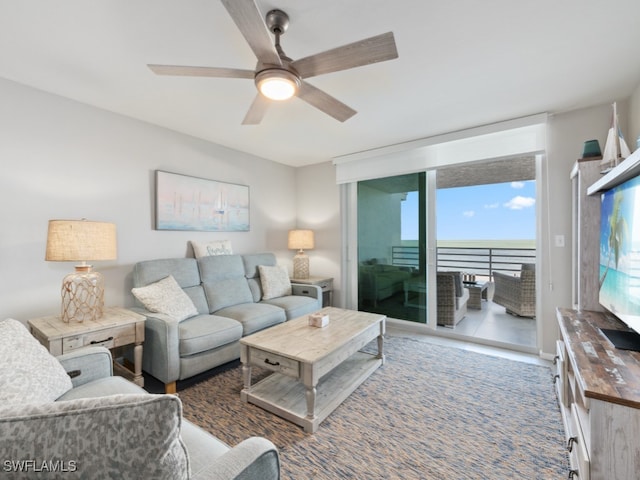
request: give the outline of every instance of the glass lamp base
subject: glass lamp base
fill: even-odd
[[[293,279],[309,279],[309,258],[306,254],[302,253],[298,253],[294,256],[293,263]]]
[[[64,277],[61,291],[62,299],[61,317],[64,322],[82,322],[86,320],[93,321],[98,319],[103,315],[104,299],[104,278],[100,273],[89,271],[77,271]]]

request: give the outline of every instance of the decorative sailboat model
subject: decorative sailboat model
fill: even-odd
[[[625,141],[621,131],[618,125],[617,106],[615,102],[613,104],[613,111],[612,124],[608,132],[602,159],[601,161],[601,165],[603,169],[601,173],[605,174],[618,165],[623,160],[628,157],[631,153]]]

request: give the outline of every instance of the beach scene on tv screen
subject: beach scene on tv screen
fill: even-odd
[[[600,290],[599,299],[601,304],[634,329],[640,329],[640,177],[635,177],[604,193],[601,198],[600,262]]]

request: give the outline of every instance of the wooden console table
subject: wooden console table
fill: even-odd
[[[640,353],[615,348],[599,328],[626,330],[625,326],[613,316],[600,312],[559,308],[557,314],[561,337],[557,342],[556,371],[555,382],[566,434],[572,470],[568,478],[576,477],[581,480],[636,480],[640,471],[640,451],[638,440],[640,429]]]

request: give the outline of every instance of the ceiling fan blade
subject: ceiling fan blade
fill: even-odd
[[[149,64],[148,67],[155,73],[159,75],[189,76],[202,77],[233,78],[242,78],[253,79],[255,75],[254,71],[241,69],[192,66],[183,66],[165,65]]]
[[[270,33],[258,8],[254,0],[221,0],[223,4],[259,61],[263,63],[282,66],[282,62],[275,47]]]
[[[398,58],[393,32],[388,32],[339,47],[292,62],[291,66],[299,73],[302,78],[306,78],[389,60]]]
[[[300,91],[299,89],[298,97],[318,109],[329,115],[342,123],[347,120],[357,113],[357,112],[328,94],[306,82],[301,82]]]
[[[258,93],[254,99],[248,111],[243,120],[242,125],[255,125],[259,124],[262,120],[270,103],[269,100],[259,93]]]

